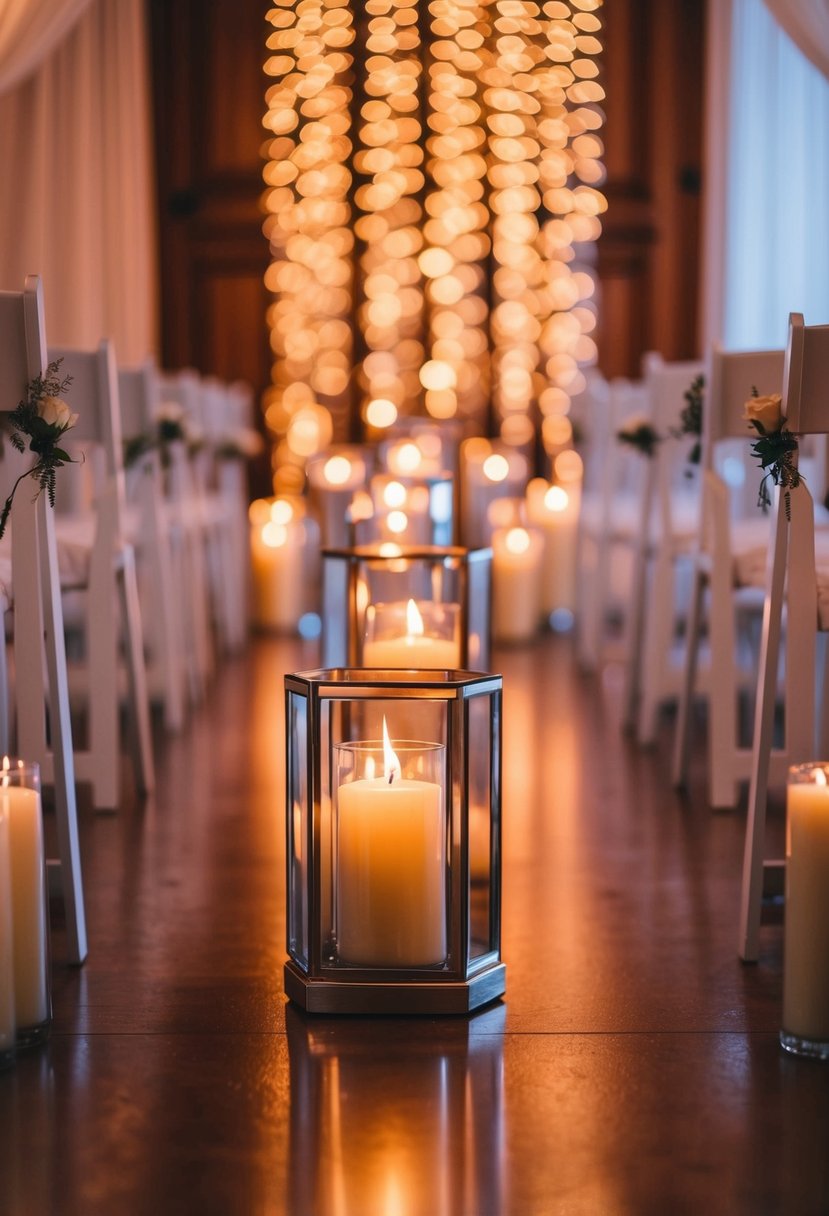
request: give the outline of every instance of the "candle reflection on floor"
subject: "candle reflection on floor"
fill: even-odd
[[[506,1008],[500,1004],[473,1017],[435,1021],[435,1037],[412,1036],[410,1020],[315,1018],[289,1004],[286,1013],[291,1088],[289,1206],[294,1212],[325,1212],[332,1216],[453,1216],[464,1211],[483,1216],[501,1211],[504,1190],[503,1065],[503,1032]]]

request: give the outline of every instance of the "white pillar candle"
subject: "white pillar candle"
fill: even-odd
[[[9,816],[4,800],[0,798],[0,1068],[14,1059],[16,1031],[14,985],[14,952],[12,918],[10,850],[9,833]]]
[[[799,766],[792,771],[787,789],[787,840],[784,939],[784,995],[783,1018],[784,1046],[787,1036],[823,1046],[823,1052],[817,1046],[812,1054],[825,1054],[829,1059],[829,791],[825,765]]]
[[[276,499],[271,506],[269,516],[263,520],[255,513],[251,526],[251,563],[253,587],[253,621],[260,627],[290,632],[295,630],[302,615],[306,582],[304,575],[304,525],[302,520],[296,518],[293,505],[284,499]]]
[[[520,528],[497,529],[492,538],[493,559],[492,564],[493,602],[492,629],[494,638],[504,641],[527,641],[537,633],[541,612],[541,562],[543,542],[539,531]]]
[[[336,902],[338,955],[341,961],[364,966],[407,968],[440,965],[446,958],[446,904],[443,788],[438,782],[403,778],[397,756],[389,743],[384,720],[385,763],[383,776],[364,776],[338,785]]]
[[[49,1020],[47,911],[41,801],[38,789],[14,783],[32,769],[20,767],[5,768],[0,777],[0,801],[8,818],[14,967],[15,1016],[19,1034],[40,1026]]]
[[[542,478],[531,480],[527,489],[527,516],[529,523],[540,530],[544,539],[542,563],[541,600],[542,614],[546,618],[555,610],[565,609],[571,612],[575,610],[576,554],[580,488],[575,484],[565,486],[551,485]]]

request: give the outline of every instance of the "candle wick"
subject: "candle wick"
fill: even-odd
[[[393,769],[389,772],[388,783],[390,785],[393,783],[394,771]]]

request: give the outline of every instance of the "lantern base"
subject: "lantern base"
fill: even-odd
[[[349,1014],[451,1015],[468,1013],[502,996],[505,991],[506,966],[501,962],[495,963],[465,981],[384,982],[368,983],[309,979],[291,960],[284,966],[284,984],[286,995],[309,1013]]]

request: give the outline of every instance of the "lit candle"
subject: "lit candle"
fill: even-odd
[[[25,766],[20,761],[13,770],[5,756],[0,781],[0,801],[8,821],[9,851],[11,878],[11,911],[13,946],[15,1012],[18,1036],[25,1039],[50,1019],[44,849],[41,801],[38,789],[20,783],[33,778],[33,766]]]
[[[460,664],[460,644],[456,633],[459,610],[458,604],[435,605],[424,603],[419,604],[410,598],[405,606],[405,632],[386,636],[374,636],[363,644],[363,666],[373,668],[446,670],[458,668]],[[384,627],[384,616],[394,621],[400,620],[402,604],[370,605],[369,618],[375,634]],[[425,633],[424,614],[434,620],[437,609],[451,625],[452,637],[441,637]]]
[[[578,517],[580,494],[578,485],[549,485],[543,478],[531,480],[527,488],[527,513],[529,522],[541,530],[544,540],[542,564],[541,603],[543,616],[548,617],[556,609],[565,609],[571,612],[575,610],[575,588]]]
[[[367,776],[339,784],[337,812],[337,938],[339,959],[344,962],[366,966],[403,967],[435,966],[446,960],[446,902],[443,788],[436,782],[403,778],[399,758],[390,742],[385,717],[383,721],[383,776],[373,776],[373,757],[367,756]]]
[[[504,641],[524,641],[534,636],[538,628],[541,609],[541,558],[544,543],[538,531],[515,527],[496,530],[492,542],[493,553],[492,570],[493,596],[493,636]]]
[[[303,599],[306,583],[303,573],[304,522],[296,519],[293,505],[285,499],[275,499],[264,522],[252,508],[251,547],[251,563],[253,583],[253,622],[260,627],[284,631],[295,631],[303,611]]]
[[[827,784],[826,765],[810,764],[791,769],[787,793],[786,894],[784,928],[784,990],[782,1043],[790,1050],[829,1058],[829,788]]]
[[[4,800],[0,797],[0,1069],[14,1061],[16,1031],[14,985],[14,953],[12,923],[11,875],[8,809]]]

